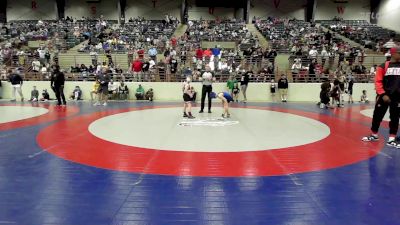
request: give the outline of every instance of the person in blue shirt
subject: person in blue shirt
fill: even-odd
[[[155,47],[151,47],[148,52],[148,54],[150,57],[152,59],[156,61],[156,57],[158,53],[157,52],[156,48]]]
[[[214,57],[216,57],[220,58],[221,54],[221,51],[216,45],[215,48],[211,49],[212,52]]]
[[[229,103],[234,101],[230,93],[226,92],[221,92],[217,94],[214,92],[211,93],[211,98],[217,98],[221,100],[222,101],[223,111],[222,117],[225,118],[230,118],[229,107]]]

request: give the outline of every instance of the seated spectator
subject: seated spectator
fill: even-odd
[[[33,90],[31,92],[31,96],[29,100],[30,101],[35,102],[39,100],[39,93],[37,89],[36,90],[36,86],[33,86]]]
[[[151,88],[146,92],[145,97],[145,99],[151,101],[153,101],[154,93],[152,88]]]
[[[144,99],[144,95],[145,93],[144,89],[140,83],[139,86],[136,90],[135,97],[136,95],[137,100],[142,100]]]
[[[359,102],[364,103],[369,103],[369,100],[367,96],[367,92],[368,91],[364,90],[363,89],[361,97],[361,101]]]
[[[71,100],[76,100],[74,101],[83,100],[81,99],[82,95],[82,91],[79,86],[76,86],[72,93],[70,97]]]
[[[42,99],[41,97],[40,101],[47,101],[51,100],[48,92],[47,89],[44,89],[42,93]]]
[[[108,87],[109,99],[115,99],[117,92],[117,87],[114,83],[113,80],[110,80],[109,84],[108,82]]]
[[[128,99],[129,91],[127,84],[126,86],[124,82],[121,82],[119,87],[118,88],[118,95],[120,100],[126,100]]]

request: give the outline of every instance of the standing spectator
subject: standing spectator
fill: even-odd
[[[169,63],[170,63],[170,70],[171,74],[175,74],[177,72],[178,62],[175,58],[176,57],[172,56]]]
[[[22,93],[23,78],[22,78],[17,70],[14,70],[14,72],[10,70],[9,71],[10,75],[9,79],[11,83],[13,88],[12,97],[13,97],[11,101],[16,101],[16,93],[17,91],[20,97],[21,97],[21,101],[24,101],[24,97]]]
[[[143,64],[140,58],[137,58],[132,64],[131,70],[133,73],[134,79],[137,79],[140,83],[141,79],[141,73],[143,66]]]
[[[280,79],[278,81],[278,89],[281,97],[281,101],[283,102],[287,102],[288,89],[289,85],[288,84],[288,80],[284,74],[282,74]]]
[[[149,49],[148,53],[149,57],[155,61],[156,61],[157,55],[158,54],[157,49],[153,46]]]
[[[54,70],[51,79],[51,86],[54,91],[58,102],[58,106],[62,105],[66,105],[66,102],[64,92],[65,77],[64,73],[60,71],[60,69],[58,65],[57,64],[54,68]]]
[[[242,94],[243,94],[243,103],[246,103],[247,101],[247,90],[250,79],[253,75],[253,71],[251,69],[242,74],[240,82]]]
[[[41,64],[39,60],[36,58],[32,61],[32,71],[36,73],[40,71]]]
[[[347,87],[347,93],[349,96],[349,98],[348,103],[350,104],[354,103],[353,98],[353,93],[354,79],[352,75],[351,74],[348,78]]]
[[[202,88],[201,108],[201,109],[199,113],[203,113],[204,111],[206,94],[208,98],[208,113],[211,113],[211,109],[212,99],[210,95],[212,91],[213,75],[211,71],[209,65],[208,67],[207,65],[206,70],[202,75],[201,80],[203,85]]]

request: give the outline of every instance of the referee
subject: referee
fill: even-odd
[[[211,104],[212,100],[210,95],[212,91],[213,75],[209,66],[207,66],[206,69],[207,70],[203,73],[201,78],[203,86],[202,87],[201,107],[201,109],[199,113],[203,113],[204,111],[206,94],[208,97],[208,113],[211,113]]]

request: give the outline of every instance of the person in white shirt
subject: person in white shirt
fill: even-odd
[[[318,55],[318,51],[314,45],[311,50],[309,52],[309,57],[312,59],[316,59]]]
[[[41,63],[35,58],[32,62],[32,71],[34,72],[38,72],[40,71]]]
[[[117,87],[118,89],[117,85],[114,84],[113,80],[110,80],[109,84],[108,85],[108,91],[110,96],[111,94],[111,98],[114,99],[117,93]]]
[[[328,60],[329,55],[325,47],[324,46],[321,52],[321,61],[322,67],[324,67],[326,60],[327,58]]]

